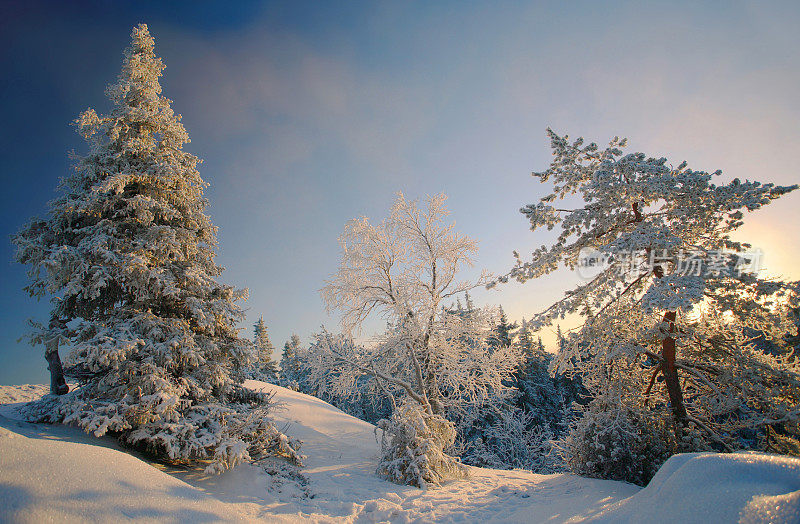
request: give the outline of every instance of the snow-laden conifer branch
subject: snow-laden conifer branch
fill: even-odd
[[[799,435],[797,411],[800,400],[797,361],[787,335],[797,331],[797,322],[788,314],[798,304],[798,283],[763,280],[756,267],[742,267],[742,261],[754,256],[746,243],[731,240],[731,235],[743,222],[744,212],[758,209],[798,188],[735,179],[727,183],[718,182],[722,173],[691,170],[684,161],[673,168],[665,158],[636,153],[624,154],[625,141],[615,138],[606,149],[548,131],[554,158],[548,169],[535,175],[543,183],[552,184],[552,190],[537,202],[521,209],[534,231],[543,227],[558,232],[552,245],[538,247],[527,261],[515,253],[517,264],[500,282],[513,278],[523,282],[563,268],[576,269],[588,251],[603,262],[590,277],[528,323],[538,329],[570,314],[583,315],[585,323],[571,334],[551,366],[552,372],[578,374],[597,399],[590,415],[599,421],[603,409],[631,419],[631,428],[659,427],[666,412],[679,424],[673,449],[702,449],[703,445],[728,449],[761,445],[756,442],[742,443],[749,429],[762,430],[776,420],[784,434]],[[575,425],[573,436],[588,437],[589,425]],[[583,205],[561,205],[556,201],[582,199]],[[581,446],[573,439],[573,452]]]

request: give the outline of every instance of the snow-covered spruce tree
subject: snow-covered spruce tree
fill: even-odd
[[[443,416],[449,418],[461,410],[467,410],[509,390],[504,382],[513,372],[518,362],[518,356],[514,347],[502,347],[491,351],[486,341],[491,329],[484,315],[458,316],[447,311],[444,302],[485,281],[485,276],[474,282],[458,282],[456,278],[461,266],[469,263],[477,248],[475,241],[458,234],[443,221],[447,215],[443,195],[428,198],[424,209],[399,194],[388,218],[375,226],[363,217],[348,223],[340,240],[343,252],[340,268],[323,289],[323,296],[329,309],[344,311],[343,323],[346,333],[352,332],[372,313],[383,314],[390,324],[386,333],[364,351],[352,351],[349,345],[329,344],[327,348],[320,348],[317,375],[336,369],[340,387],[347,388],[361,375],[371,376],[391,395],[400,394],[397,404],[407,401],[419,403],[419,413],[436,420]],[[397,432],[406,431],[398,425]]]
[[[765,281],[746,270],[748,245],[731,240],[731,233],[742,224],[743,210],[752,211],[797,188],[737,180],[721,185],[713,184],[714,174],[688,169],[685,162],[673,168],[664,158],[651,158],[641,153],[623,155],[624,140],[615,139],[605,150],[579,139],[573,142],[548,130],[555,158],[547,171],[535,174],[544,183],[553,183],[553,192],[522,210],[534,228],[562,229],[553,245],[535,250],[531,261],[523,262],[517,254],[517,265],[504,279],[528,280],[555,271],[562,263],[572,270],[590,257],[602,262],[591,277],[534,319],[531,324],[535,329],[573,312],[584,316],[583,326],[565,338],[564,346],[550,368],[557,373],[580,373],[584,385],[595,398],[586,413],[601,421],[603,413],[624,413],[627,422],[619,431],[668,428],[674,437],[659,437],[669,452],[691,449],[729,449],[760,447],[759,435],[770,431],[797,436],[797,422],[800,415],[800,378],[797,360],[788,357],[788,351],[764,352],[755,343],[760,336],[782,347],[792,326],[786,313],[797,301],[797,284]],[[593,426],[579,421],[570,437],[575,450],[589,449],[578,462],[615,452],[591,427],[602,427],[602,421]],[[634,472],[628,480],[644,481],[649,473]],[[629,441],[646,442],[653,435],[641,433]],[[553,204],[556,200],[579,201],[577,207]],[[605,476],[603,466],[591,474]],[[633,471],[621,465],[616,471]]]
[[[72,349],[66,364],[83,386],[63,397],[50,396],[30,406],[29,414],[40,420],[77,424],[98,437],[110,431],[124,443],[142,449],[160,459],[176,461],[210,460],[209,471],[221,471],[243,460],[275,453],[299,461],[294,445],[268,421],[265,398],[242,389],[235,378],[253,350],[250,342],[238,337],[236,322],[244,317],[235,302],[247,293],[216,282],[223,269],[214,263],[217,230],[205,213],[204,182],[196,169],[200,159],[182,149],[190,139],[158,84],[164,65],[154,53],[154,41],[145,25],[135,26],[118,81],[106,89],[113,106],[109,115],[99,116],[92,108],[82,113],[75,123],[89,145],[89,153],[77,159],[74,174],[62,180],[62,194],[50,204],[49,219],[33,221],[14,237],[17,260],[30,266],[28,292],[34,297],[54,296],[51,327],[38,326],[33,343],[58,338]]]
[[[514,342],[524,357],[510,382],[514,389],[513,394],[504,402],[496,403],[481,410],[479,418],[459,424],[456,445],[463,462],[480,467],[529,469],[537,473],[549,473],[564,469],[564,462],[551,442],[563,436],[575,415],[574,402],[585,403],[586,394],[576,377],[551,376],[547,370],[555,355],[546,351],[540,338],[534,342],[532,333],[523,323]]]
[[[298,381],[301,371],[298,361],[297,356],[301,348],[301,342],[298,334],[292,334],[291,339],[285,342],[280,363],[280,382],[282,386],[298,390]]]
[[[269,382],[276,382],[278,379],[278,364],[272,358],[274,347],[271,342],[268,335],[267,329],[262,316],[254,326],[254,335],[253,344],[256,352],[255,361],[251,366],[247,374],[254,379]]]
[[[494,333],[490,341],[493,346],[509,346],[512,344],[515,334],[515,332],[519,326],[515,323],[509,322],[507,317],[502,307],[499,307],[499,316],[494,329]]]
[[[543,344],[541,344],[541,337],[538,338],[538,342],[534,341],[533,334],[527,326],[526,328],[526,321],[523,316],[517,335],[517,343],[524,358],[527,359],[534,355],[534,354],[539,348],[539,344],[543,348]]]

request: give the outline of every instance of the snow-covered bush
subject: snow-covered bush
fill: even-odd
[[[468,436],[458,454],[466,464],[497,469],[524,469],[539,473],[550,473],[556,470],[560,464],[557,458],[552,452],[552,441],[554,434],[547,424],[540,425],[536,423],[538,416],[533,413],[520,410],[511,405],[503,404],[491,419],[491,423],[485,423],[475,426],[474,436]]]
[[[443,452],[454,443],[456,434],[453,424],[441,416],[430,413],[413,400],[395,408],[390,419],[379,420],[378,427],[383,430],[382,443],[382,455],[377,471],[379,475],[395,483],[412,485],[422,488],[438,486],[447,481],[467,477],[467,469],[455,458]]]
[[[30,266],[28,292],[38,298],[53,297],[52,321],[48,327],[38,325],[30,340],[35,343],[57,340],[70,349],[66,372],[83,382],[80,388],[62,397],[49,397],[29,407],[28,413],[37,420],[73,423],[98,436],[111,432],[123,442],[170,461],[211,460],[210,471],[221,471],[247,459],[273,452],[298,461],[295,446],[264,417],[263,400],[246,392],[237,384],[252,355],[253,344],[238,336],[237,322],[244,316],[236,302],[247,294],[216,281],[224,269],[215,264],[216,228],[205,213],[204,182],[197,169],[200,159],[182,149],[190,137],[162,93],[159,79],[165,66],[154,52],[154,41],[145,25],[134,27],[118,81],[105,90],[113,105],[109,115],[98,115],[92,108],[82,113],[75,124],[89,146],[89,152],[76,160],[74,173],[62,181],[60,196],[51,203],[48,219],[33,221],[14,237],[17,260]]]
[[[669,420],[644,419],[636,410],[625,407],[616,402],[609,403],[604,397],[593,400],[585,410],[582,417],[573,423],[568,434],[555,444],[562,459],[570,471],[584,476],[625,481],[644,486],[661,466],[677,448],[669,428]]]

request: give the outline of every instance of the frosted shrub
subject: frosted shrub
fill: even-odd
[[[610,404],[602,397],[591,402],[582,417],[573,423],[567,436],[558,443],[563,460],[571,471],[577,474],[590,477],[625,481],[644,486],[673,452],[674,441],[663,420],[643,419],[638,413],[615,402]]]
[[[547,424],[536,425],[536,415],[516,409],[497,413],[492,424],[483,427],[481,436],[466,442],[461,455],[465,462],[472,465],[500,469],[516,468],[529,470],[539,473],[552,473],[556,468],[555,462],[550,455],[553,433]]]
[[[438,486],[449,480],[467,478],[467,468],[456,459],[443,452],[454,443],[456,434],[453,424],[439,415],[428,414],[418,403],[409,402],[395,410],[391,418],[379,421],[378,426],[384,431],[382,439],[382,457],[376,473],[393,482],[425,488],[432,486]]]

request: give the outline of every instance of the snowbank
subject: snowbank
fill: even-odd
[[[91,520],[104,521],[118,521],[131,519],[167,522],[197,522],[219,520],[245,520],[246,516],[235,506],[223,503],[132,456],[115,450],[92,445],[48,439],[46,434],[28,437],[14,431],[13,424],[4,419],[4,426],[12,424],[12,428],[0,427],[0,448],[2,452],[0,475],[0,522],[30,522]]]
[[[755,453],[718,454],[712,453],[694,453],[672,456],[660,469],[648,485],[637,494],[608,508],[594,518],[592,522],[660,522],[668,520],[678,522],[800,523],[800,459]]]

